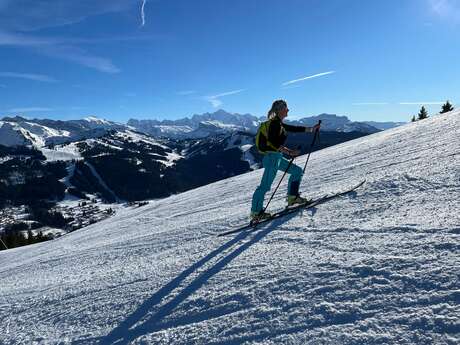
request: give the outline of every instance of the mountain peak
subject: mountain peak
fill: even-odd
[[[99,118],[95,116],[89,116],[82,119],[88,122],[99,124],[110,124],[111,122],[104,119]]]
[[[2,121],[11,122],[22,122],[27,121],[29,120],[25,118],[17,115],[13,117],[10,117],[6,116],[1,119]]]

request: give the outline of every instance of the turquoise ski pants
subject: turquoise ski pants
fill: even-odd
[[[285,172],[289,165],[289,160],[283,157],[282,153],[278,152],[270,152],[264,155],[263,161],[264,173],[260,184],[255,191],[253,195],[252,202],[251,212],[258,212],[262,211],[265,194],[269,191],[279,169]],[[303,174],[302,168],[292,163],[287,172],[290,176],[288,184],[288,195],[298,195],[300,182]]]

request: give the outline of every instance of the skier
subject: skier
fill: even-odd
[[[273,104],[267,115],[268,121],[262,123],[259,128],[256,137],[256,145],[258,149],[264,156],[263,161],[264,173],[260,184],[253,194],[250,219],[253,223],[271,217],[269,213],[263,211],[263,205],[265,194],[269,191],[278,170],[287,171],[290,176],[288,184],[287,200],[288,206],[308,202],[308,200],[300,196],[299,191],[300,182],[303,174],[302,168],[294,164],[289,165],[289,161],[283,157],[283,153],[293,158],[299,155],[300,151],[290,149],[284,146],[287,136],[286,132],[314,132],[319,129],[320,125],[318,124],[313,127],[294,126],[283,123],[283,121],[287,116],[289,110],[287,104],[284,100],[276,100]]]

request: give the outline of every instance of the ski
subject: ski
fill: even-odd
[[[366,181],[365,179],[356,185],[345,191],[340,192],[332,194],[326,194],[308,203],[299,205],[281,210],[273,214],[270,218],[262,220],[254,224],[249,224],[243,225],[237,228],[218,234],[217,237],[220,237],[243,231],[249,229],[254,229],[258,226],[262,224],[270,222],[273,220],[295,212],[312,208],[320,204],[330,200],[350,193],[354,191],[363,185]]]

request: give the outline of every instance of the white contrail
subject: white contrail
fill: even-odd
[[[211,98],[217,98],[221,97],[235,94],[240,93],[246,90],[244,89],[240,89],[238,90],[237,90],[226,92],[212,96],[208,96]]]
[[[142,0],[141,11],[141,18],[142,22],[141,26],[144,26],[145,24],[145,10],[144,12],[145,5],[147,1],[148,0]]]
[[[298,82],[322,76],[330,74],[335,73],[335,71],[327,71],[329,72],[325,72],[309,76],[289,81],[282,84],[284,86],[292,84]]]
[[[360,102],[356,103],[352,103],[352,105],[360,106],[363,105],[387,105],[390,103],[384,102]]]
[[[240,90],[236,90],[222,93],[211,96],[208,96],[204,97],[204,99],[212,104],[212,106],[216,108],[222,105],[224,103],[218,98],[240,93],[244,91],[246,91],[246,89],[238,89]]]
[[[52,83],[57,82],[57,80],[51,77],[46,75],[36,74],[26,73],[6,72],[0,72],[0,77],[13,78],[18,78],[31,80],[44,82],[48,82]]]
[[[401,102],[398,104],[403,105],[440,105],[445,103],[443,102],[437,101],[433,102],[429,101],[430,102]]]

